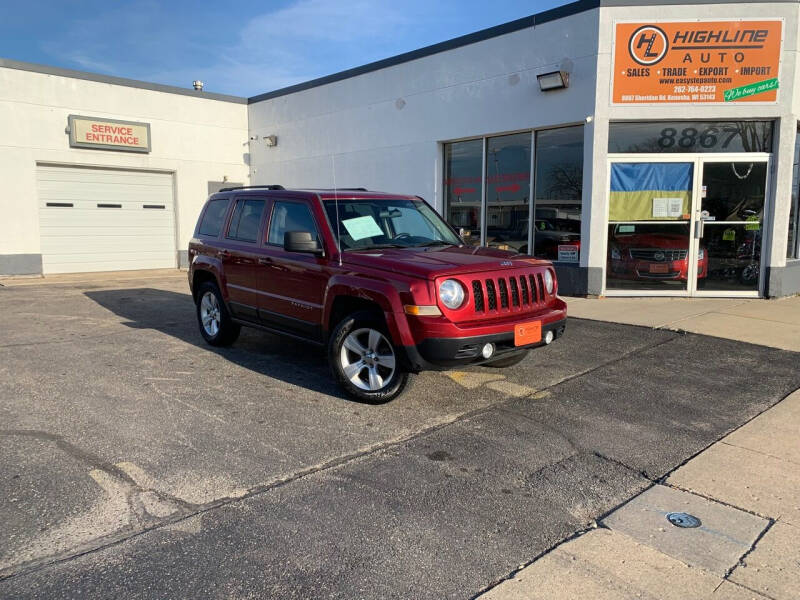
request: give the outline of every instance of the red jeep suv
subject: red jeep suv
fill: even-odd
[[[403,392],[411,372],[479,364],[504,368],[519,363],[531,348],[545,345],[564,334],[567,304],[557,297],[556,275],[550,263],[514,252],[465,245],[451,227],[421,198],[355,189],[321,190],[287,190],[279,186],[253,186],[245,188],[226,188],[208,198],[189,246],[189,278],[201,334],[208,343],[219,346],[233,344],[243,324],[327,347],[328,357],[334,377],[349,395],[365,402],[388,401]]]

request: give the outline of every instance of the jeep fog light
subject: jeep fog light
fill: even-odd
[[[549,270],[545,270],[544,277],[545,287],[548,294],[552,294],[554,289],[554,279],[551,272]]]
[[[549,344],[548,345],[552,342],[554,338],[554,334],[552,330],[550,330],[546,332],[544,339],[545,344]]]
[[[459,282],[453,279],[447,279],[440,284],[439,289],[439,298],[446,307],[450,309],[457,309],[462,305],[465,298],[464,288]]]
[[[483,346],[483,347],[481,352],[482,356],[486,359],[490,358],[493,355],[494,351],[494,346],[492,343],[488,343]]]

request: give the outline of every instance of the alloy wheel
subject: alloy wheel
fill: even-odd
[[[386,386],[394,375],[396,367],[396,359],[393,346],[389,341],[380,331],[370,328],[362,328],[351,332],[344,340],[340,352],[340,363],[345,376],[354,386],[367,391],[377,391]]]
[[[202,297],[200,305],[200,316],[203,328],[207,335],[213,337],[218,334],[220,327],[220,307],[216,295],[210,291],[206,291]]]

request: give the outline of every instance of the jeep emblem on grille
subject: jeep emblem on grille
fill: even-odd
[[[665,253],[661,251],[656,251],[653,256],[655,260],[659,261],[663,261],[665,258]]]
[[[499,264],[504,267],[511,266],[513,265],[512,261],[503,261]]]

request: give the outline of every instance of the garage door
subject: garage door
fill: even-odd
[[[172,174],[135,171],[49,166],[39,165],[37,172],[42,260],[44,274],[78,272],[162,268],[176,267],[176,249],[174,229],[173,184]]]

